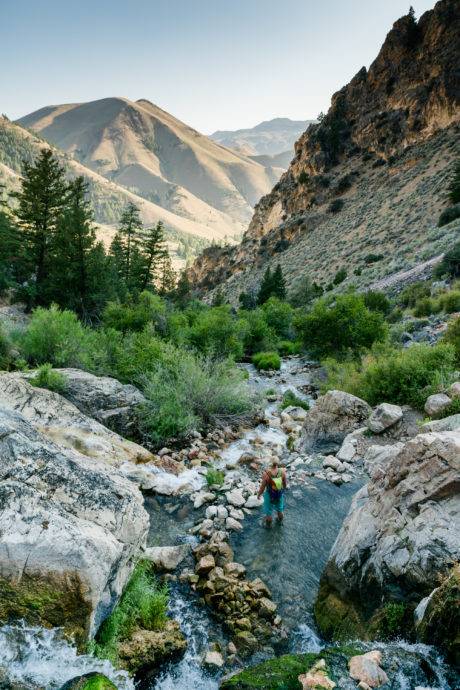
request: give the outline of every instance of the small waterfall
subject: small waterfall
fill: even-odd
[[[60,629],[54,629],[50,630],[38,627],[32,627],[24,625],[7,625],[0,628],[0,669],[5,669],[9,681],[21,683],[31,688],[44,688],[51,690],[59,687],[67,681],[75,677],[92,672],[102,673],[112,680],[119,690],[134,690],[134,685],[126,672],[115,670],[110,662],[106,660],[101,660],[85,654],[79,655],[75,647],[64,638]]]

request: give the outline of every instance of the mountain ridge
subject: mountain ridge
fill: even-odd
[[[259,156],[277,156],[289,152],[293,153],[294,143],[305,130],[309,124],[316,120],[292,120],[288,118],[279,117],[261,122],[251,128],[244,128],[236,130],[218,130],[211,134],[209,138],[237,151],[239,150],[252,157]]]

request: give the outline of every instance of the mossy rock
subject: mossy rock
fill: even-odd
[[[424,615],[417,629],[417,635],[419,639],[430,644],[434,644],[442,648],[450,662],[460,668],[460,565],[456,565],[452,570],[449,576],[439,588],[435,590],[428,604]]]
[[[87,601],[84,588],[76,573],[65,573],[61,575],[35,576],[23,575],[19,583],[0,576],[0,624],[6,624],[18,620],[24,620],[30,624],[49,628],[63,627],[66,635],[75,640],[81,651],[88,637],[91,612],[91,604]]]
[[[117,655],[119,666],[133,674],[137,674],[141,672],[143,676],[148,675],[152,672],[155,674],[161,666],[167,662],[180,658],[184,653],[187,647],[187,641],[177,621],[168,620],[162,630],[147,630],[138,628],[134,630],[128,639],[118,644]]]
[[[319,590],[317,598],[315,602],[314,611],[316,622],[323,636],[327,639],[335,641],[343,641],[351,639],[365,639],[367,635],[366,626],[356,608],[352,603],[341,599],[337,592],[326,582],[322,580]]]
[[[65,683],[59,690],[117,690],[117,686],[104,675],[97,673],[90,673],[75,678]]]

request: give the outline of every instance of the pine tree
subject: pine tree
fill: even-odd
[[[286,285],[285,281],[280,264],[278,264],[272,276],[271,296],[276,297],[281,300],[286,300]]]
[[[138,247],[143,228],[139,209],[134,203],[130,202],[123,212],[119,224],[117,243],[121,247],[122,257],[122,263],[120,267],[122,272],[122,276],[128,289],[135,287],[133,278],[134,268],[138,268],[136,260],[140,257],[136,251]]]
[[[170,255],[166,252],[164,257],[160,262],[160,267],[159,271],[160,277],[157,283],[159,294],[163,296],[169,295],[173,293],[175,289],[177,280],[177,275],[173,268]]]
[[[270,267],[267,267],[262,280],[258,294],[257,299],[257,303],[260,305],[264,303],[268,300],[272,293],[272,276],[271,272]]]
[[[50,149],[43,149],[35,163],[31,164],[24,162],[22,186],[21,191],[11,195],[19,202],[15,214],[18,226],[22,232],[22,240],[25,254],[28,258],[30,272],[34,275],[35,285],[35,294],[30,296],[31,305],[44,303],[49,270],[50,266],[49,257],[50,246],[67,202],[68,186],[65,180],[64,171]]]
[[[450,182],[448,198],[451,203],[454,204],[460,203],[460,159],[456,164],[454,170],[452,178]]]
[[[149,286],[153,286],[159,278],[164,259],[168,255],[164,240],[163,224],[160,220],[155,226],[150,228],[145,231],[142,238],[139,243],[139,248],[143,258],[143,264],[142,273],[140,281],[140,291],[144,290]]]
[[[409,11],[407,15],[409,19],[406,36],[407,46],[411,49],[415,47],[419,41],[420,33],[416,18],[414,7],[410,5]]]
[[[183,271],[178,281],[176,288],[175,295],[175,299],[179,305],[185,305],[191,299],[192,295],[192,288],[186,272]]]
[[[93,213],[87,198],[88,190],[88,184],[83,177],[78,177],[69,184],[68,202],[56,229],[52,244],[52,251],[53,257],[50,282],[49,301],[55,301],[62,306],[75,310],[82,317],[86,317],[92,311],[88,271],[90,263],[90,256],[96,245],[96,235],[93,223]],[[93,258],[90,265],[94,264]]]

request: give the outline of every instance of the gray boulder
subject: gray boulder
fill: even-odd
[[[150,547],[145,550],[144,557],[152,562],[157,569],[161,571],[174,571],[178,566],[186,557],[190,551],[190,546],[186,544],[175,546]]]
[[[458,489],[460,481],[460,432],[450,432],[421,434],[407,442],[387,464],[384,471],[375,473],[371,481],[356,494],[333,548],[322,578],[315,609],[317,621],[324,634],[334,634],[338,636],[368,635],[386,602],[397,600],[414,606],[437,586],[440,580],[460,557],[460,495]]]
[[[431,417],[436,417],[440,415],[448,408],[452,401],[450,397],[443,393],[440,393],[429,396],[425,403],[424,409],[427,414]]]
[[[62,447],[74,450],[84,457],[99,459],[109,464],[118,466],[126,462],[143,463],[153,460],[152,454],[141,446],[122,437],[80,411],[77,407],[57,393],[30,385],[20,374],[4,373],[0,375],[0,406],[20,413],[38,431]]]
[[[148,517],[139,491],[117,471],[91,458],[85,458],[72,450],[59,447],[37,429],[20,413],[0,407],[0,581],[2,591],[8,593],[0,608],[1,623],[11,619],[26,619],[29,623],[51,627],[64,627],[80,645],[92,634],[112,609],[131,573],[140,550],[144,546],[148,527]]]
[[[368,428],[374,433],[380,433],[393,426],[403,418],[403,411],[400,406],[387,403],[382,403],[377,406],[370,416],[367,423]]]
[[[304,451],[332,451],[337,449],[347,435],[362,426],[367,420],[371,413],[371,408],[364,400],[343,391],[332,390],[319,398],[316,403],[307,413],[305,418],[301,440],[301,445]]]
[[[435,432],[460,430],[460,414],[456,414],[444,418],[439,420],[435,420],[424,424],[422,428],[423,432],[428,432],[437,431]]]

